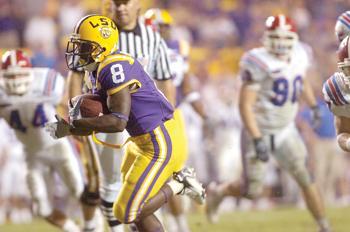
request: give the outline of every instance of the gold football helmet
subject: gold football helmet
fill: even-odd
[[[76,25],[73,33],[69,38],[66,50],[66,60],[68,68],[74,70],[81,68],[90,71],[91,67],[96,67],[96,63],[102,62],[105,58],[107,56],[117,50],[119,36],[117,27],[115,23],[112,19],[101,15],[87,15],[80,20]]]

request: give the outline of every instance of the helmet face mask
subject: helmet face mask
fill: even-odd
[[[159,29],[159,32],[163,38],[167,40],[168,39],[171,37],[171,25],[167,24],[160,24],[158,25]]]
[[[70,40],[69,42],[68,40],[65,57],[66,55],[66,62],[69,69],[75,69],[82,68],[95,62],[95,59],[99,59],[98,58],[105,50],[98,44],[96,42],[83,40],[81,39],[73,38],[76,36],[71,36]]]
[[[279,56],[289,56],[292,51],[297,40],[296,36],[291,34],[290,35],[281,33],[267,33],[265,38],[266,42],[264,44],[272,54]]]
[[[342,40],[342,41],[339,46],[339,48],[337,52],[338,56],[338,63],[337,65],[339,70],[348,78],[350,78],[350,65],[349,48],[350,50],[349,35]]]
[[[7,71],[4,71],[2,75],[4,88],[7,94],[12,95],[21,95],[26,94],[34,78],[33,71],[29,68],[14,68]]]
[[[350,58],[349,60],[348,58],[343,61],[345,62],[339,62],[338,65],[339,70],[345,75],[345,76],[350,78]]]

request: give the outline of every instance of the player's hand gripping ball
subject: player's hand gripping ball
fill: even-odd
[[[95,117],[100,116],[100,115],[109,113],[109,111],[105,101],[98,95],[96,94],[83,94],[75,97],[69,100],[69,114],[70,122],[71,122],[78,119],[91,117]]]

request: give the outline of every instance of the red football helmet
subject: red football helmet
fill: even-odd
[[[265,23],[265,30],[263,38],[263,42],[264,46],[268,51],[274,55],[278,56],[280,58],[288,58],[293,50],[294,46],[298,40],[298,35],[296,31],[296,28],[294,24],[291,19],[284,15],[280,14],[280,15],[268,17]]]
[[[350,46],[349,42],[350,36],[346,36],[342,41],[339,46],[339,48],[337,52],[338,56],[338,68],[344,73],[346,77],[350,77]]]
[[[338,39],[339,42],[341,42],[346,36],[350,34],[350,11],[346,11],[339,16],[335,25],[335,34]]]
[[[174,19],[173,18],[168,10],[156,8],[154,8],[147,10],[144,15],[145,23],[147,25],[148,25],[152,26],[154,30],[158,30],[163,38],[167,40],[171,38],[171,27],[174,23]]]
[[[172,25],[174,21],[173,17],[171,15],[168,10],[156,8],[151,8],[153,9],[149,9],[144,13],[145,23],[148,25],[152,25],[156,26],[161,25]]]
[[[5,90],[8,94],[12,94],[21,95],[27,92],[30,85],[33,79],[33,75],[32,66],[29,58],[23,51],[19,50],[9,50],[2,55],[1,74],[3,85]]]

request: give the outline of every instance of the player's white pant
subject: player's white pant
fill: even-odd
[[[6,199],[18,197],[23,197],[27,196],[28,192],[27,187],[25,183],[25,176],[27,173],[24,160],[24,154],[23,147],[18,142],[10,144],[13,146],[7,146],[8,150],[4,153],[5,157],[5,162],[3,166],[1,166],[0,179],[0,198]]]
[[[64,138],[57,141],[57,143],[43,149],[35,154],[27,154],[27,163],[28,169],[27,180],[29,189],[34,202],[36,205],[38,215],[45,217],[51,214],[52,210],[52,206],[50,202],[50,198],[48,192],[48,185],[53,184],[46,181],[48,176],[52,171],[57,172],[60,177],[72,196],[79,198],[83,190],[83,179],[81,174],[79,165],[72,146],[68,139]]]
[[[308,186],[311,182],[311,178],[306,166],[306,161],[307,151],[304,143],[294,124],[294,122],[277,133],[263,136],[263,139],[270,149],[270,158],[275,158],[280,167],[289,172],[301,187]],[[245,135],[243,139],[243,143],[244,157],[243,156],[244,171],[246,182],[246,186],[245,193],[247,197],[254,198],[260,195],[263,190],[263,182],[267,172],[268,164],[256,159],[256,155],[253,142],[251,138]]]
[[[123,153],[123,149],[117,149],[104,146],[98,146],[99,154],[99,159],[101,167],[102,181],[100,187],[101,205],[102,211],[107,220],[111,230],[115,230],[113,228],[121,223],[114,217],[113,210],[113,204],[116,199],[122,185],[121,180],[121,175],[120,168],[122,160]],[[122,133],[114,133],[106,134],[100,133],[96,135],[99,139],[107,143],[112,144],[123,144],[127,139],[128,135],[126,131]]]
[[[190,105],[186,103],[182,103],[180,106],[184,117],[187,137],[188,137],[188,156],[187,165],[193,167],[196,171],[197,177],[200,181],[205,183],[209,182],[209,174],[207,170],[208,162],[204,148],[203,141],[202,127],[203,125],[202,119],[197,115]]]
[[[313,141],[313,148],[314,156],[317,156],[317,161],[315,164],[315,175],[316,181],[320,189],[322,189],[322,194],[326,203],[332,205],[339,194],[336,187],[343,178],[347,176],[348,164],[346,158],[346,154],[340,148],[337,143],[335,138],[329,139],[319,138],[315,141]]]

